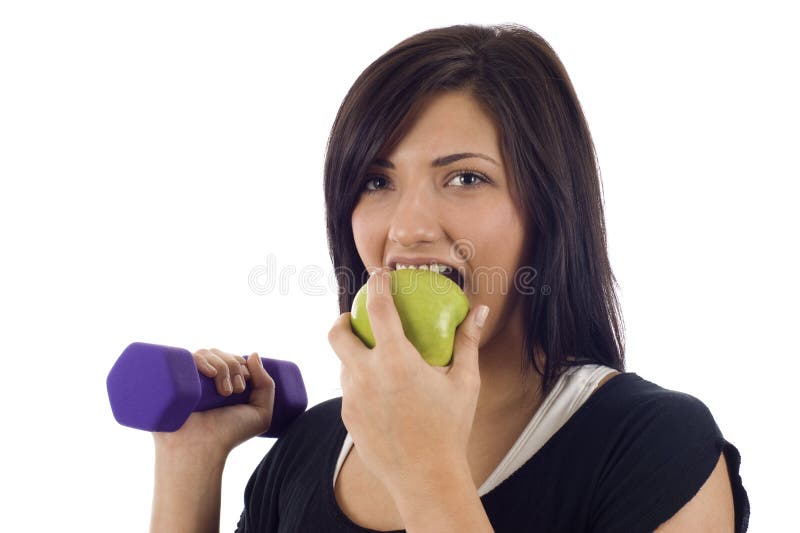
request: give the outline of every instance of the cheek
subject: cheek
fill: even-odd
[[[375,223],[375,217],[370,214],[367,210],[357,206],[353,212],[351,219],[351,225],[354,239],[357,250],[364,264],[368,266],[374,263],[380,263],[382,258],[382,250],[380,247],[380,230]]]
[[[481,275],[474,276],[477,286],[472,289],[482,294],[496,304],[506,299],[514,289],[514,278],[521,261],[524,244],[524,229],[522,223],[515,210],[509,206],[504,209],[489,209],[473,214],[480,222],[480,227],[471,226],[475,240],[475,256],[473,267],[482,268]]]
[[[476,254],[482,256],[477,259],[493,263],[504,262],[516,252],[523,232],[521,228],[520,221],[513,211],[502,206],[487,206],[483,208],[466,211],[456,227],[460,228],[460,233],[470,240],[474,240],[474,246]]]
[[[365,217],[363,211],[356,207],[351,217],[351,226],[354,240],[358,251],[363,261],[364,257],[364,247],[363,243],[365,239],[367,226]]]
[[[352,213],[351,218],[351,226],[354,238],[357,244],[365,228],[365,219],[363,214],[363,210],[357,206]]]

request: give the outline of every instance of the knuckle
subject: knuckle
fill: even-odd
[[[413,380],[416,374],[415,370],[410,368],[407,364],[398,362],[388,363],[387,367],[391,378],[403,383]]]
[[[397,352],[402,350],[415,349],[415,347],[404,337],[400,337],[393,335],[389,338],[385,339],[382,346],[386,349],[391,353]],[[389,358],[389,362],[396,361],[400,361],[403,359],[397,358]]]
[[[476,334],[472,332],[465,332],[464,334],[464,338],[469,344],[473,344],[477,345],[479,342],[479,336]]]
[[[213,364],[218,371],[219,376],[220,380],[230,376],[230,370],[228,366],[222,360],[216,359]]]
[[[226,359],[225,362],[231,376],[233,376],[241,374],[241,366],[239,362],[234,359]]]
[[[327,337],[329,344],[333,344],[338,336],[338,328],[334,327],[329,330]]]
[[[479,376],[473,375],[469,375],[464,378],[464,383],[466,388],[473,391],[479,391],[481,386],[481,380]]]
[[[219,366],[225,369],[229,375],[235,375],[241,373],[240,368],[241,364],[234,355],[217,349],[211,349],[215,356],[215,360],[218,361]]]
[[[372,299],[367,302],[366,307],[369,315],[377,314],[378,315],[382,313],[384,308],[383,301],[381,300]]]

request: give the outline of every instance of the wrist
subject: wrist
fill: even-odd
[[[154,487],[151,523],[151,533],[214,532],[219,531],[219,519],[221,500],[221,485],[226,455],[217,450],[211,450],[198,446],[170,446],[163,443],[156,446]]]
[[[155,465],[157,473],[162,472],[171,477],[176,476],[184,479],[193,478],[211,480],[221,476],[226,463],[226,456],[221,456],[217,454],[210,454],[198,453],[194,450],[187,450],[183,452],[173,451],[169,453],[162,450],[155,453]]]
[[[473,491],[477,493],[469,471],[459,468],[451,467],[427,471],[425,477],[416,479],[401,487],[397,487],[392,491],[397,508],[401,515],[413,516],[423,510],[440,508],[449,504],[451,496],[463,496],[465,491]]]
[[[187,442],[183,439],[173,438],[172,434],[156,434],[155,439],[155,456],[157,463],[172,464],[177,466],[185,464],[189,466],[201,464],[214,467],[223,468],[231,451],[214,443],[200,442]]]
[[[409,488],[395,493],[395,502],[406,528],[409,533],[416,533],[432,531],[441,532],[484,531],[488,532],[493,531],[479,496],[469,468],[467,467],[440,471],[439,475],[430,477],[414,489]]]

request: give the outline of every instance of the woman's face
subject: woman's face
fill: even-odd
[[[514,274],[521,261],[524,236],[523,221],[512,199],[512,183],[506,173],[501,156],[499,133],[492,120],[469,93],[450,91],[433,97],[392,153],[383,155],[370,166],[351,220],[357,250],[368,271],[381,267],[393,267],[404,258],[418,259],[431,258],[458,268],[464,279],[464,290],[472,308],[485,303],[492,309],[482,334],[482,345],[496,333],[498,321],[507,318],[513,301]],[[473,154],[467,158],[457,154]]]

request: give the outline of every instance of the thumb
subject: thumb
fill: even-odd
[[[274,381],[264,368],[263,363],[258,353],[253,353],[247,359],[246,364],[251,375],[252,389],[250,394],[249,403],[267,412],[271,416],[274,401],[275,385]]]
[[[466,319],[461,323],[457,329],[454,344],[453,368],[450,372],[455,372],[461,377],[474,376],[479,377],[479,347],[481,331],[489,312],[488,306],[484,305],[480,305],[476,309],[472,310]]]

